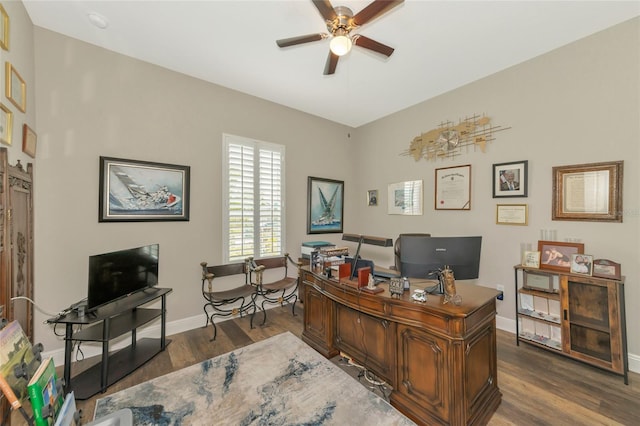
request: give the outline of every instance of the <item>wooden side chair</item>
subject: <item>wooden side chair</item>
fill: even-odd
[[[249,280],[249,263],[248,259],[241,263],[229,264],[214,266],[208,266],[206,262],[201,262],[202,272],[202,292],[205,302],[203,307],[207,320],[205,327],[210,323],[213,327],[214,333],[211,341],[215,341],[217,334],[217,328],[213,318],[219,316],[223,317],[239,315],[241,317],[246,313],[250,313],[250,328],[253,329],[253,320],[256,310],[256,302],[258,286],[252,285]],[[215,290],[213,282],[216,277],[232,276],[233,275],[241,276],[241,284],[229,290]]]
[[[261,307],[263,311],[263,319],[262,326],[266,323],[267,316],[265,306],[267,303],[284,305],[284,303],[291,303],[292,309],[292,315],[295,315],[295,304],[298,299],[297,295],[299,270],[301,266],[301,262],[295,262],[287,252],[284,255],[272,258],[254,259],[251,257],[248,259],[250,282],[258,287],[258,293],[262,298]],[[274,281],[265,282],[264,272],[271,269],[281,269],[283,273],[283,277]],[[288,276],[288,263],[294,264],[298,272],[297,277],[292,277]]]

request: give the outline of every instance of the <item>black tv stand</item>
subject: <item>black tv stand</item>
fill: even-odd
[[[166,338],[166,295],[171,292],[172,288],[154,288],[153,292],[141,291],[134,293],[79,316],[77,311],[73,311],[61,316],[48,319],[47,322],[53,324],[65,324],[65,354],[64,375],[66,391],[74,391],[76,399],[85,400],[100,392],[105,392],[108,387],[137,369],[160,352],[164,350],[169,342]],[[71,378],[71,360],[74,343],[78,341],[102,342],[102,362]],[[154,320],[161,317],[161,332],[159,338],[145,338],[137,340],[136,329]],[[109,342],[114,339],[131,331],[131,345],[113,353],[109,354]],[[157,309],[140,307],[161,298],[161,308]],[[74,332],[74,326],[82,325],[82,329]]]

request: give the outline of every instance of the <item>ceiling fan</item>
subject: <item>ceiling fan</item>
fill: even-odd
[[[349,8],[342,6],[333,7],[329,0],[311,0],[325,20],[329,33],[318,33],[277,40],[277,45],[282,48],[315,41],[331,38],[329,55],[327,59],[323,75],[330,75],[335,73],[339,57],[349,52],[353,44],[365,48],[389,57],[395,49],[360,34],[351,34],[352,31],[383,14],[400,4],[405,0],[375,0],[354,16]]]

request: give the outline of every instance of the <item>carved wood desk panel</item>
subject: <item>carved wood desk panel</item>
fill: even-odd
[[[411,279],[411,291],[407,291],[399,298],[392,298],[386,283],[379,284],[385,290],[377,294],[369,294],[303,267],[301,271],[305,304],[303,340],[326,357],[335,356],[342,351],[383,379],[393,388],[390,398],[392,405],[419,424],[430,425],[438,424],[451,425],[486,424],[501,402],[501,394],[498,388],[495,320],[496,310],[495,299],[499,292],[490,288],[464,283],[456,283],[457,291],[462,297],[462,305],[442,304],[443,295],[429,295],[424,303],[412,301],[410,295],[414,289],[431,287],[432,281]]]

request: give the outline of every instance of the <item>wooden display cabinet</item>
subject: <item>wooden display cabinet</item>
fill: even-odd
[[[516,324],[517,344],[522,341],[542,347],[623,376],[625,384],[628,384],[628,368],[624,292],[624,278],[616,280],[569,273],[553,273],[559,284],[557,291],[548,291],[522,287],[522,283],[526,280],[527,274],[540,275],[549,272],[515,265],[516,306],[517,318]]]

